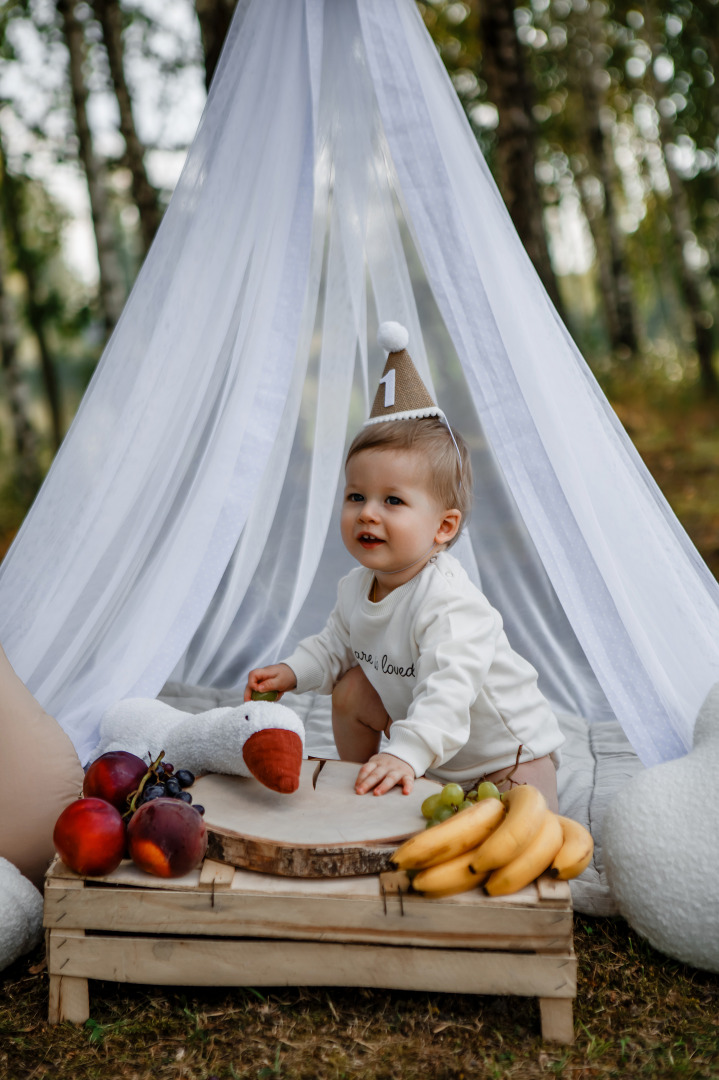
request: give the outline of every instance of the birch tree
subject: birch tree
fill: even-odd
[[[1,181],[0,210],[5,226],[4,273],[8,272],[12,263],[25,280],[27,321],[37,342],[43,384],[51,420],[52,443],[55,449],[59,448],[63,433],[62,412],[57,374],[51,348],[48,339],[48,323],[41,295],[43,291],[39,279],[37,258],[25,241],[23,225],[25,216],[23,180],[8,173],[4,147],[0,137],[0,175]],[[6,326],[13,326],[17,320],[16,314],[9,306],[6,316]],[[20,447],[24,442],[24,436],[15,442]],[[11,372],[10,378],[11,384],[17,381]],[[15,347],[11,344],[9,348],[12,356]],[[12,305],[8,296],[5,303]]]
[[[30,418],[30,397],[28,387],[19,363],[20,326],[14,299],[8,288],[10,267],[7,250],[4,218],[0,215],[0,357],[4,388],[4,395],[10,419],[15,459],[13,471],[18,499],[28,506],[39,486],[40,480],[37,437]]]
[[[488,97],[497,108],[499,120],[496,132],[495,165],[498,183],[508,209],[526,250],[556,307],[561,311],[562,305],[550,259],[543,218],[543,204],[536,176],[537,155],[536,150],[537,125],[533,115],[533,91],[516,31],[513,0],[494,0],[481,8],[482,61],[481,71],[488,88]]]
[[[638,348],[632,281],[627,258],[625,240],[619,221],[617,196],[620,186],[610,131],[607,130],[607,89],[610,82],[605,66],[611,52],[604,39],[604,28],[590,6],[576,17],[577,22],[572,44],[575,50],[575,64],[573,75],[583,106],[577,113],[582,130],[581,135],[595,173],[601,184],[603,199],[603,212],[600,220],[589,210],[587,216],[595,243],[604,305],[611,346],[635,354]]]
[[[145,149],[138,135],[134,118],[131,97],[125,74],[123,36],[123,14],[118,0],[92,0],[93,10],[102,30],[103,43],[106,51],[112,84],[119,111],[119,128],[125,143],[125,162],[131,174],[131,194],[138,209],[144,254],[148,251],[161,220],[161,210],[157,191],[148,178],[145,162]]]
[[[82,23],[78,19],[79,3],[75,0],[57,0],[57,9],[61,19],[61,27],[69,58],[69,79],[80,158],[86,177],[99,266],[99,291],[107,332],[111,332],[119,318],[125,301],[125,291],[121,266],[115,246],[115,237],[108,201],[103,168],[94,148],[87,112],[88,90],[84,73],[86,49]]]

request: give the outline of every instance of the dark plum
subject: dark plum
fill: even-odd
[[[137,789],[149,766],[138,757],[128,751],[111,751],[98,757],[89,767],[85,775],[83,785],[83,796],[103,799],[122,812],[128,809],[128,796]]]

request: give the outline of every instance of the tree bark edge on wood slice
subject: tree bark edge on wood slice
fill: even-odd
[[[315,848],[308,846],[295,848],[224,835],[208,830],[208,844],[207,857],[240,868],[290,877],[319,878],[332,878],[348,876],[374,875],[390,869],[390,859],[396,847],[359,845],[353,846]]]

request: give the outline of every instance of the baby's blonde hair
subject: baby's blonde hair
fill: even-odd
[[[345,468],[352,457],[363,451],[387,449],[415,451],[425,456],[430,466],[429,475],[431,492],[444,509],[458,509],[461,514],[460,528],[455,536],[447,545],[448,548],[456,541],[468,519],[471,508],[472,484],[472,471],[469,450],[464,439],[455,431],[456,447],[447,425],[435,416],[418,419],[384,421],[363,427],[353,441],[348,451]],[[457,449],[461,456],[461,466],[458,458]]]

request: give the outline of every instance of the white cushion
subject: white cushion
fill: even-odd
[[[4,858],[0,858],[0,972],[35,946],[40,940],[42,933],[43,905],[42,895],[28,879],[21,874],[17,867]]]

